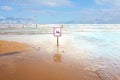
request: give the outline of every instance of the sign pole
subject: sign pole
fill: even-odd
[[[59,36],[57,36],[57,46],[59,46]]]

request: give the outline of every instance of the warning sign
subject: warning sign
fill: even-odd
[[[55,37],[60,37],[62,33],[61,28],[62,27],[54,27],[53,32]]]

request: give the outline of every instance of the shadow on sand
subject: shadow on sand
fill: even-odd
[[[22,52],[9,52],[11,53],[6,53],[0,54],[0,57],[5,56],[7,56],[17,54]]]

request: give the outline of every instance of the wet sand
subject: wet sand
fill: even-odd
[[[46,34],[28,35],[0,35],[0,40],[3,40],[27,44],[30,48],[26,51],[27,50],[20,51],[19,53],[7,55],[1,55],[0,58],[0,80],[119,80],[120,78],[120,45],[120,32],[73,32],[70,34],[63,34],[59,39],[60,45],[58,48],[56,45],[56,37],[50,34]]]
[[[59,51],[59,47],[56,47],[56,49],[55,54],[54,52],[52,57],[46,50],[42,49],[42,50],[37,48],[37,50],[34,46],[30,46],[32,47],[31,50],[27,51],[25,51],[27,46],[24,44],[19,43],[15,42],[5,41],[0,41],[1,46],[0,50],[0,54],[9,54],[11,55],[6,55],[0,56],[0,80],[100,80],[99,75],[98,77],[95,73],[85,70],[83,66],[79,66],[79,70],[74,68],[74,67],[67,65],[67,63],[62,61],[62,57],[60,52]],[[14,52],[19,52],[21,53],[11,54],[11,53]],[[63,51],[62,53],[64,53]],[[49,56],[46,56],[47,55]]]

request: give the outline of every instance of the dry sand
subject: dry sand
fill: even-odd
[[[0,41],[0,54],[8,54],[12,52],[21,52],[19,54],[7,56],[0,56],[0,80],[100,80],[99,76],[92,72],[86,70],[85,71],[83,66],[79,66],[79,70],[75,69],[71,67],[68,67],[67,64],[63,63],[57,63],[60,61],[61,55],[59,53],[54,55],[53,57],[53,61],[55,62],[51,62],[48,57],[48,59],[43,58],[45,54],[46,56],[47,54],[47,52],[43,50],[41,51],[33,50],[35,49],[26,52],[22,52],[23,51],[27,49],[27,45],[21,44],[21,43],[6,41]],[[28,52],[29,54],[29,55],[27,54]],[[38,55],[39,54],[41,55]]]
[[[13,53],[11,52],[15,53],[13,52],[19,52],[23,51],[27,49],[27,45],[20,43],[16,42],[4,41],[0,40],[0,54]]]

